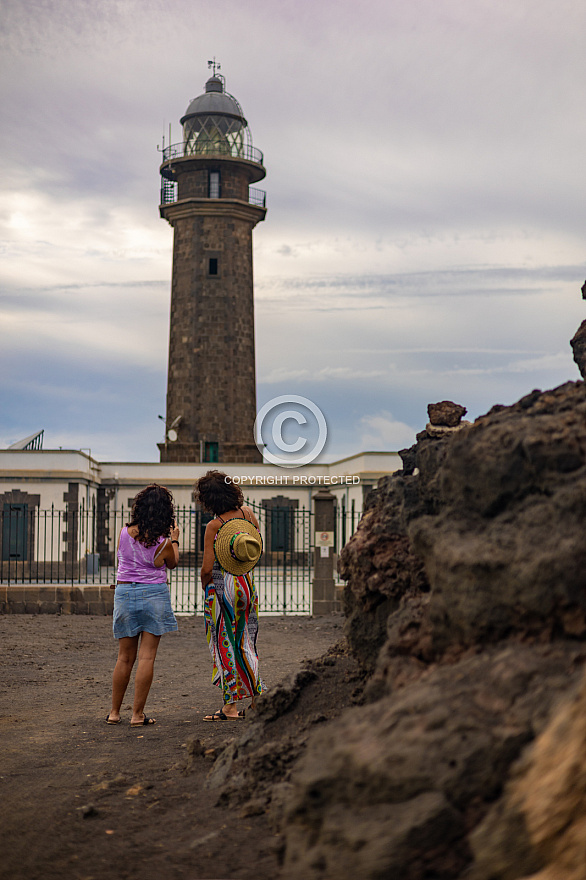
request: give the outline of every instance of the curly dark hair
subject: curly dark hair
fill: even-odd
[[[244,502],[244,497],[239,485],[233,482],[231,478],[224,473],[217,470],[211,470],[196,481],[194,488],[194,498],[208,512],[217,516],[230,510],[241,508]]]
[[[153,547],[161,537],[168,537],[175,520],[175,511],[172,493],[166,488],[157,484],[150,484],[138,493],[134,499],[131,512],[131,520],[126,526],[134,526],[138,528],[137,540],[146,547]]]

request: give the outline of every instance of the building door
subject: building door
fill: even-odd
[[[25,561],[27,557],[27,540],[28,530],[27,523],[28,505],[5,503],[3,507],[2,548],[2,561],[12,560]]]
[[[269,499],[265,499],[261,502],[266,523],[265,540],[265,550],[269,553],[273,552],[291,554],[295,549],[295,520],[298,504],[298,500],[279,495]]]
[[[288,551],[292,550],[292,524],[293,510],[289,507],[273,507],[270,511],[270,547],[272,551]]]

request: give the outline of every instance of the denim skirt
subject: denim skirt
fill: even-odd
[[[133,637],[144,631],[159,636],[167,632],[178,630],[178,625],[171,606],[169,588],[167,583],[150,584],[132,583],[116,584],[114,600],[113,623],[114,638]]]

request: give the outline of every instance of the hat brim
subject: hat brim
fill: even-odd
[[[227,521],[219,528],[214,541],[214,548],[215,558],[224,571],[237,576],[245,574],[252,570],[258,563],[262,554],[262,537],[254,525],[248,520],[240,518],[234,518]],[[256,539],[260,544],[260,551],[257,559],[245,561],[238,560],[231,552],[231,541],[237,534],[247,534]]]

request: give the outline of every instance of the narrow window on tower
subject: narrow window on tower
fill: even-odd
[[[209,171],[208,184],[208,195],[210,199],[220,199],[220,171]]]
[[[218,276],[218,258],[209,258],[208,267],[208,276]]]

